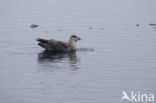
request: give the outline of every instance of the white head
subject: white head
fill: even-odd
[[[81,38],[75,35],[71,35],[69,41],[70,42],[74,43],[73,42],[75,43],[79,40],[81,40]]]

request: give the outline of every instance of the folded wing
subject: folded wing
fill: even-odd
[[[37,44],[47,50],[51,50],[60,51],[68,51],[68,50],[70,47],[71,46],[67,43],[59,41],[53,40],[54,39],[48,40],[39,38],[39,39],[36,40],[40,43]]]

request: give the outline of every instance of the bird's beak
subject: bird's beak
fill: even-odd
[[[78,40],[82,40],[81,39],[79,36]]]

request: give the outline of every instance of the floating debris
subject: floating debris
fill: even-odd
[[[137,27],[141,25],[137,24],[136,24]]]
[[[99,30],[104,30],[104,28],[99,28]]]
[[[90,31],[92,28],[93,27],[89,27]]]
[[[58,31],[62,31],[62,29],[58,29]]]
[[[152,24],[148,24],[151,26],[156,26],[156,24],[150,23]]]
[[[35,28],[40,26],[36,24],[32,24],[31,26],[30,24],[30,28]]]

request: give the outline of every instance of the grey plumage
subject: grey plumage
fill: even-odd
[[[74,35],[72,35],[69,40],[69,42],[55,41],[57,40],[51,39],[50,40],[39,38],[36,40],[40,43],[37,44],[47,50],[54,51],[71,51],[76,49],[76,45],[74,44],[78,41],[76,40],[81,40],[78,36]]]

